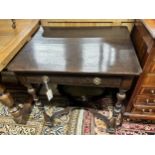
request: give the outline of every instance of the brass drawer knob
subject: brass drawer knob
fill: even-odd
[[[93,83],[96,85],[100,85],[102,81],[101,78],[96,77],[96,78],[93,79]]]
[[[145,109],[142,109],[142,112],[145,112]]]
[[[151,89],[153,90],[150,90],[150,92],[151,94],[155,94],[155,90]]]
[[[154,110],[150,109],[149,108],[149,112],[152,112]]]
[[[149,103],[149,99],[146,99],[146,103],[148,104]]]

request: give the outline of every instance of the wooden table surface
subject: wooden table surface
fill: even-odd
[[[146,19],[142,20],[143,23],[147,29],[150,33],[153,38],[155,39],[155,19]]]
[[[47,37],[42,36],[43,30],[41,27],[32,39],[20,52],[13,60],[8,66],[9,70],[17,72],[44,73],[53,73],[86,74],[98,74],[102,75],[106,74],[120,75],[138,75],[142,72],[130,38],[129,33],[126,27],[101,27],[99,28],[52,28],[43,35]]]
[[[10,61],[17,53],[22,47],[30,38],[32,34],[36,31],[39,26],[39,20],[16,20],[16,29],[14,29],[12,28],[12,24],[11,20],[0,20],[0,71],[2,71]]]

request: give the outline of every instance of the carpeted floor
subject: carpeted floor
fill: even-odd
[[[29,119],[29,120],[26,125],[22,125],[18,124],[15,123],[10,115],[7,110],[8,109],[1,104],[0,105],[0,134],[3,135],[102,135],[109,134],[104,130],[106,129],[105,125],[102,121],[95,117],[89,112],[84,110],[76,110],[71,112],[67,115],[55,120],[55,122],[54,127],[50,128],[44,125],[45,123],[43,119],[43,116],[36,106],[34,107]],[[121,127],[117,129],[115,134],[120,135],[136,135],[134,134],[143,135],[150,135],[155,134],[155,124],[142,123],[126,122],[124,120],[122,127]],[[47,112],[50,116],[53,113],[62,109],[62,107],[49,107],[49,106],[45,108]],[[103,111],[99,112],[109,117],[110,119],[111,113],[107,110]]]

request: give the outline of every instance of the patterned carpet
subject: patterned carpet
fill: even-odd
[[[71,112],[67,115],[55,120],[54,127],[50,128],[46,126],[45,127],[45,122],[44,122],[42,113],[39,111],[37,107],[34,107],[29,119],[29,120],[26,125],[24,125],[16,124],[8,112],[7,108],[0,104],[0,134],[3,135],[103,135],[107,134],[105,125],[102,121],[95,117],[89,112],[84,110],[75,110]],[[142,123],[126,122],[124,121],[123,126],[117,129],[115,134],[120,135],[133,135],[137,134],[142,135],[146,135],[155,134],[155,124]],[[47,106],[46,109],[47,113],[50,115],[53,113],[62,109],[62,107],[51,107]],[[99,112],[109,117],[110,119],[111,113],[107,110],[103,111]]]

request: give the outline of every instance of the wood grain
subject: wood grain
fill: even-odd
[[[155,71],[155,60],[154,62],[155,54],[155,39],[153,38],[144,24],[144,21],[140,20],[137,20],[133,29],[131,33],[131,37],[134,44],[135,50],[136,48],[137,55],[141,64],[143,71],[139,78],[138,79],[131,97],[127,107],[125,115],[131,118],[146,119],[150,120],[155,119],[155,112],[151,112],[155,109],[151,107],[154,106],[155,108]],[[148,20],[144,20],[148,22],[150,21]],[[144,109],[149,109],[147,110]]]
[[[81,74],[116,75],[138,75],[141,73],[141,69],[131,41],[129,33],[126,27],[104,27],[88,28],[51,28],[47,33],[47,30],[43,38],[43,31],[41,27],[33,38],[21,51],[15,58],[8,66],[8,70],[16,72],[32,72],[53,73],[57,73],[61,74],[65,73],[72,74]]]
[[[37,29],[39,26],[39,20],[16,20],[16,29],[13,29],[12,26],[11,20],[0,20],[0,71],[2,71],[10,61],[18,52],[29,39],[30,41],[30,39],[32,35]]]
[[[111,26],[127,26],[129,31],[131,31],[132,27],[133,27],[134,21],[133,19],[43,19],[45,20],[41,20],[41,25],[45,27],[94,27]]]
[[[128,117],[132,119],[139,119],[139,118],[144,119],[147,120],[145,119],[150,120],[155,120],[155,114],[154,116],[155,113],[151,114],[145,114],[139,111],[137,112],[137,111],[132,113],[126,112],[125,111],[124,116]]]
[[[142,20],[145,26],[150,33],[153,38],[155,39],[155,19],[144,19],[146,20]]]

